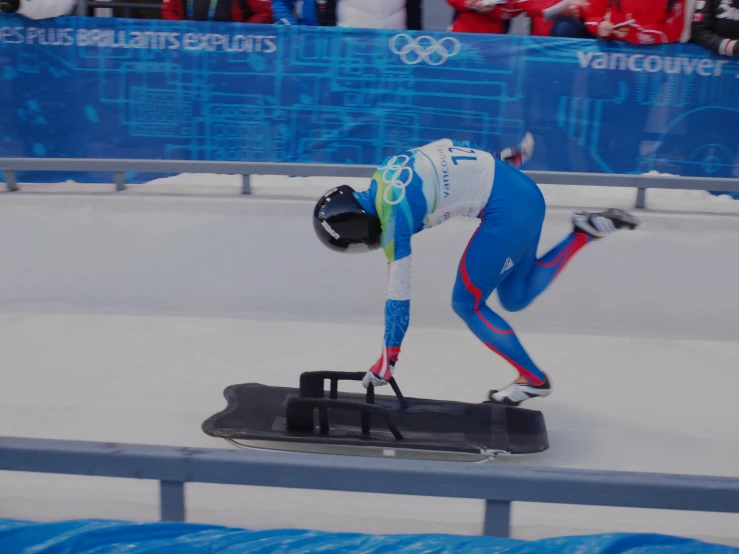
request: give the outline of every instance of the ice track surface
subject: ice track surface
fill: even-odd
[[[229,384],[252,381],[292,386],[301,371],[323,369],[365,370],[376,359],[381,345],[386,268],[381,252],[363,256],[339,256],[323,249],[314,237],[310,220],[312,201],[163,195],[129,192],[121,194],[50,194],[25,192],[0,195],[0,343],[3,361],[0,394],[0,435],[227,448],[226,444],[201,433],[200,423],[225,405],[221,390]],[[554,395],[528,405],[545,411],[552,447],[544,454],[495,462],[570,467],[739,476],[739,402],[739,294],[739,215],[700,215],[676,211],[640,214],[644,223],[637,231],[620,233],[582,251],[548,291],[525,312],[503,315],[514,325],[531,354],[552,377]],[[457,262],[476,222],[453,220],[415,238],[411,322],[396,376],[408,395],[479,401],[489,388],[505,385],[515,376],[512,369],[477,342],[451,311],[450,298]],[[191,484],[187,488],[189,520],[252,528],[292,527],[376,533],[480,533],[482,502]],[[40,520],[97,517],[153,522],[158,516],[157,483],[98,478],[0,473],[0,517]],[[513,536],[523,538],[610,531],[659,532],[739,545],[739,516],[537,504],[514,504]],[[541,249],[552,246],[569,230],[570,205],[628,207],[622,196],[589,198],[559,198],[549,210]]]

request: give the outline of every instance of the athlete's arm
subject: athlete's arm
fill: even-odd
[[[394,367],[400,353],[402,342],[408,328],[410,319],[411,256],[409,255],[399,260],[388,262],[388,285],[385,306],[385,329],[381,356],[373,366],[370,371],[386,381],[392,377]]]
[[[382,224],[382,244],[388,263],[387,291],[385,305],[385,328],[381,355],[372,367],[368,376],[374,384],[382,384],[372,379],[373,375],[385,381],[390,379],[401,349],[401,345],[409,325],[410,317],[411,273],[411,239],[413,226],[411,211],[402,189],[386,188],[379,183],[375,205]]]

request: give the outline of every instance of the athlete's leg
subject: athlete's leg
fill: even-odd
[[[609,210],[599,213],[577,213],[573,218],[574,230],[561,242],[540,258],[536,259],[539,237],[535,240],[523,255],[520,262],[498,288],[498,295],[501,305],[508,311],[518,311],[524,309],[551,284],[577,252],[587,245],[618,229],[627,228],[633,229],[639,224],[631,215],[619,210]]]
[[[459,264],[452,300],[453,309],[465,322],[470,329],[485,345],[508,361],[530,385],[548,385],[548,379],[526,352],[512,328],[497,314],[487,306],[486,301],[499,284],[516,268],[533,242],[538,239],[545,214],[544,198],[535,183],[522,173],[505,163],[500,162],[496,164],[495,180],[490,198],[481,215],[482,222],[467,246]]]
[[[550,285],[579,250],[595,239],[585,233],[575,232],[569,235],[561,242],[540,258],[536,258],[539,238],[533,241],[509,276],[501,283],[498,289],[498,297],[503,308],[511,312],[523,310]]]
[[[576,213],[573,219],[574,231],[538,260],[537,255],[540,232],[508,276],[499,286],[498,295],[502,306],[509,311],[520,311],[526,307],[549,286],[578,251],[584,246],[618,228],[627,227],[635,228],[637,222],[632,216],[618,210],[610,210],[594,214]],[[532,156],[534,148],[534,140],[532,134],[527,132],[522,141],[517,147],[504,149],[501,153],[493,154],[511,167],[518,168]],[[532,180],[515,176],[508,171],[503,184],[516,183],[519,191],[528,188],[530,192],[540,193]],[[515,204],[510,202],[507,209],[515,209]]]
[[[529,244],[502,235],[499,227],[483,220],[467,246],[459,265],[452,297],[453,308],[479,340],[514,366],[521,376],[534,385],[539,385],[547,381],[546,376],[533,361],[524,349],[514,331],[509,324],[487,306],[486,301],[493,291],[506,276],[510,259],[515,265]]]

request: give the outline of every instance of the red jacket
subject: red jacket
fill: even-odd
[[[550,36],[554,25],[554,21],[545,21],[543,17],[539,14],[530,16],[531,22],[530,34],[533,36]]]
[[[679,42],[683,31],[685,19],[685,9],[684,0],[676,0],[668,12],[668,0],[590,0],[589,6],[585,8],[585,21],[589,32],[598,37],[598,25],[610,14],[610,23],[617,24],[634,18],[636,22],[628,27],[628,33],[621,40],[637,44],[650,44]],[[608,39],[618,38],[612,35]]]
[[[550,21],[546,21],[542,15],[541,11],[547,8],[551,7],[560,2],[560,0],[531,0],[526,3],[526,13],[531,21],[531,25],[530,34],[534,36],[550,36],[554,24],[554,20]]]
[[[273,23],[273,14],[270,0],[246,0],[246,5],[252,13],[248,15],[244,13],[238,0],[231,0],[231,17],[233,22],[264,23]],[[162,18],[168,20],[183,20],[187,19],[186,4],[186,0],[163,0],[162,7]]]
[[[517,6],[518,2],[515,0],[508,0],[507,4],[497,6],[490,12],[486,14],[470,10],[466,6],[466,0],[447,0],[455,11],[454,20],[451,29],[452,32],[475,33],[482,33],[503,34],[505,31],[504,22],[517,16],[521,11]]]

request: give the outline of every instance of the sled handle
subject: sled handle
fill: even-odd
[[[338,381],[342,380],[357,381],[362,381],[367,372],[313,371],[315,372],[304,372],[300,378],[300,393],[301,397],[309,397],[318,398],[323,397],[323,383],[325,379],[330,379],[330,389],[329,398],[335,401],[338,397]],[[403,395],[394,377],[391,377],[389,382],[400,404],[401,410],[407,409],[410,405]],[[374,404],[374,392],[370,392],[373,388],[371,385],[367,390],[367,403]]]
[[[394,377],[390,378],[389,382],[395,393],[401,406],[401,410],[406,410],[409,406],[407,401],[404,397]]]

